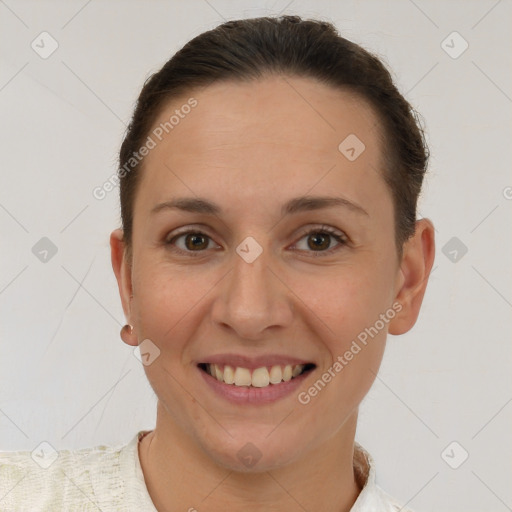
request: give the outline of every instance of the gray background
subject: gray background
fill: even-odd
[[[118,336],[124,317],[110,260],[109,233],[119,225],[118,189],[99,202],[91,193],[115,172],[118,147],[137,95],[145,79],[190,38],[228,19],[283,13],[332,20],[344,36],[378,54],[391,68],[398,86],[424,118],[432,156],[419,211],[436,225],[436,259],[418,323],[407,335],[390,336],[380,374],[361,408],[357,440],[370,451],[377,463],[377,483],[415,511],[512,511],[512,462],[511,317],[512,300],[510,215],[512,207],[511,145],[511,1],[449,1],[405,0],[389,2],[228,1],[150,2],[131,1],[31,2],[0,0],[0,96],[2,148],[0,200],[1,249],[0,254],[0,450],[32,450],[45,440],[58,450],[128,442],[137,430],[154,427],[156,400],[138,360]],[[51,43],[44,31],[57,41],[58,49],[45,59],[33,50],[31,42],[48,52]],[[40,253],[48,243],[49,238],[58,252]]]

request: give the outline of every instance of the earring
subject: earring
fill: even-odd
[[[122,340],[129,344],[131,344],[129,341],[129,336],[131,336],[133,332],[133,326],[132,326],[128,324],[124,325],[120,332],[120,336]]]

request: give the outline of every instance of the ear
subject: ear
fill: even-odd
[[[110,234],[111,257],[112,265],[117,281],[124,314],[128,324],[134,325],[132,320],[131,301],[133,294],[131,270],[132,270],[131,262],[127,261],[125,251],[124,233],[122,229],[116,229]],[[121,333],[121,336],[124,342],[130,345],[137,346],[137,340],[134,334]]]
[[[417,320],[435,257],[435,232],[433,224],[429,219],[422,219],[416,222],[415,234],[409,240],[404,243],[403,255],[397,279],[394,302],[398,302],[402,308],[390,322],[388,332],[393,335],[404,334],[412,328]]]

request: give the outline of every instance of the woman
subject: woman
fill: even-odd
[[[230,21],[191,40],[145,83],[121,148],[119,172],[122,226],[111,234],[112,261],[127,322],[120,335],[126,344],[140,348],[141,361],[158,399],[156,429],[139,432],[127,446],[64,451],[44,469],[34,464],[28,452],[2,454],[0,473],[0,509],[62,510],[259,511],[388,511],[405,509],[376,485],[372,457],[355,441],[358,407],[374,381],[384,352],[387,334],[405,334],[417,320],[434,257],[434,227],[428,219],[416,220],[416,207],[429,155],[413,109],[396,89],[383,63],[360,47],[338,35],[331,24],[288,16]]]

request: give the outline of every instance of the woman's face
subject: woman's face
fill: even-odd
[[[150,359],[161,353],[144,369],[166,415],[158,420],[171,432],[178,432],[215,461],[227,467],[248,470],[245,455],[254,456],[259,470],[280,466],[306,456],[356,420],[358,406],[372,384],[380,364],[391,319],[399,314],[396,298],[403,281],[395,245],[393,202],[383,178],[381,130],[374,112],[359,98],[306,78],[269,78],[251,83],[218,83],[172,102],[161,112],[154,129],[175,115],[171,129],[150,132],[155,145],[146,157],[134,207],[132,267],[125,267],[124,283],[134,294],[123,296],[123,303],[139,342],[150,340]],[[287,364],[312,363],[315,368],[287,382],[260,387],[237,386],[218,381],[198,365],[212,363],[252,369],[265,367],[276,380]],[[216,204],[218,214],[157,206],[183,198]],[[338,204],[298,201],[302,196],[339,198]],[[265,384],[267,376],[262,368],[254,382]],[[192,97],[198,102],[193,108],[181,108]],[[246,370],[237,370],[239,383],[248,375]]]

